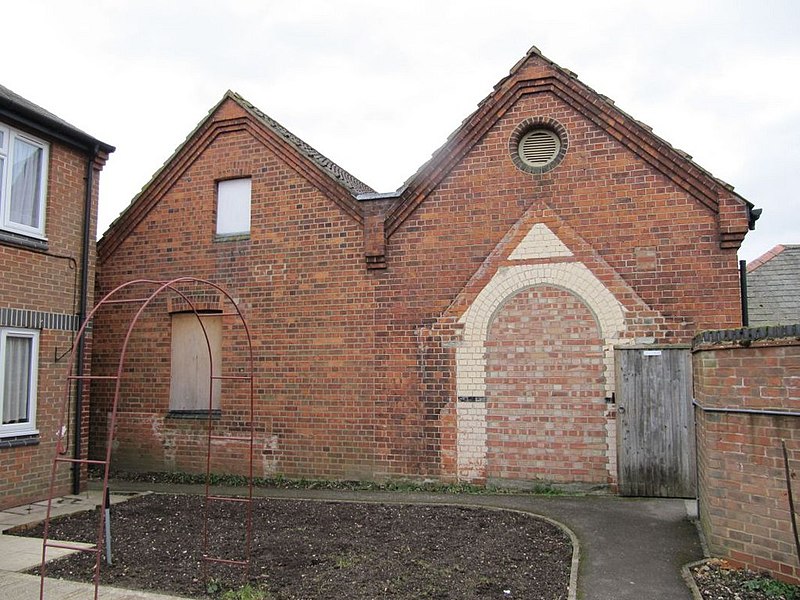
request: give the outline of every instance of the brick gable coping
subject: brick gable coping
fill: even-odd
[[[189,166],[182,155],[192,151],[195,157],[203,150],[194,143],[203,130],[212,127],[214,115],[226,100],[231,100],[252,116],[264,134],[258,138],[328,196],[360,224],[364,224],[367,211],[360,203],[378,200],[386,206],[378,210],[384,223],[373,223],[375,241],[369,242],[366,246],[381,246],[402,224],[449,173],[495,124],[523,96],[540,93],[550,93],[575,110],[695,199],[713,214],[718,215],[720,223],[720,247],[737,249],[757,217],[754,205],[733,191],[733,187],[693,162],[692,157],[653,133],[650,127],[617,108],[612,100],[579,81],[576,74],[546,58],[535,46],[525,55],[479,104],[475,112],[464,120],[439,149],[396,192],[378,193],[330,160],[236,93],[229,91],[189,135],[118,218],[113,222],[98,244],[98,256],[102,260],[108,257],[157,202],[167,182],[171,185],[178,178],[170,175],[177,163]],[[370,257],[378,268],[385,266],[382,250],[375,250],[380,256]],[[324,175],[327,182],[315,175],[314,171]]]
[[[390,237],[493,125],[524,95],[550,92],[577,111],[643,160],[663,174],[712,212],[719,215],[722,201],[731,199],[747,208],[747,220],[731,215],[721,221],[740,221],[732,224],[722,223],[721,244],[725,247],[738,247],[747,232],[752,204],[734,192],[732,186],[718,179],[691,160],[691,156],[671,145],[653,133],[650,127],[638,121],[615,106],[613,101],[579,81],[576,74],[559,66],[533,47],[511,70],[508,76],[496,84],[492,92],[479,103],[478,107],[431,157],[394,195],[398,198],[386,213],[386,236]],[[542,65],[535,77],[524,74],[525,69]]]
[[[323,155],[262,111],[235,92],[229,92],[232,98],[236,99],[240,105],[244,107],[266,125],[295,147],[348,189],[354,195],[369,193],[375,193],[375,190]]]
[[[130,203],[117,219],[113,221],[97,245],[99,260],[106,260],[156,205],[161,197],[182,175],[185,171],[220,134],[245,130],[320,190],[359,224],[363,223],[362,212],[356,198],[357,194],[374,193],[372,189],[304,142],[239,95],[229,90],[192,131]],[[216,120],[215,116],[226,101],[232,101],[253,118],[244,117]]]

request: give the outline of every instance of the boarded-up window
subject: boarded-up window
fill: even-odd
[[[170,411],[196,411],[209,409],[209,390],[212,389],[211,402],[212,411],[220,408],[220,380],[210,381],[209,346],[215,376],[220,373],[222,329],[222,320],[219,316],[201,315],[199,320],[195,313],[177,313],[172,315],[171,379],[170,394]],[[200,318],[205,330],[205,337],[200,323]]]

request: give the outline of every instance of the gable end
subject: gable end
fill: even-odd
[[[494,90],[448,139],[405,185],[400,191],[400,198],[386,214],[386,233],[389,238],[449,173],[479,141],[520,99],[527,95],[550,93],[576,111],[642,160],[670,179],[675,185],[686,192],[712,213],[718,214],[721,195],[730,197],[743,206],[749,205],[745,200],[732,192],[730,186],[725,185],[693,162],[689,156],[654,134],[649,128],[614,106],[613,102],[578,81],[575,75],[544,58],[535,48],[515,66],[510,75],[495,86]],[[538,68],[527,73],[541,75],[522,78],[523,67],[529,62],[536,62]]]

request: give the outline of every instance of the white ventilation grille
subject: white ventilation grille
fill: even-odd
[[[542,167],[547,165],[553,161],[557,156],[561,147],[560,139],[554,132],[544,129],[536,129],[529,132],[523,136],[519,143],[519,155],[523,162],[528,165],[534,167]]]

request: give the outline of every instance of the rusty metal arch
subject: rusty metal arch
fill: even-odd
[[[209,361],[209,380],[204,517],[202,564],[205,579],[208,563],[219,563],[243,567],[245,579],[249,571],[252,536],[253,463],[255,419],[254,408],[254,360],[251,334],[246,320],[235,299],[222,287],[210,281],[193,277],[180,277],[166,281],[141,279],[123,283],[104,296],[89,313],[75,336],[70,357],[56,438],[56,449],[52,467],[44,528],[40,574],[40,600],[44,600],[44,590],[47,548],[62,548],[95,554],[94,583],[94,599],[98,599],[101,560],[109,475],[109,470],[127,350],[134,329],[147,308],[165,291],[171,291],[186,302],[200,325],[206,344]],[[92,548],[48,541],[53,496],[55,491],[57,468],[60,463],[78,465],[97,465],[103,467],[103,488],[97,542]],[[67,425],[72,382],[80,380],[115,380],[111,414],[107,428],[105,461],[66,457],[69,447],[69,441]],[[99,310],[113,304],[140,304],[139,308],[131,320],[121,346],[117,367],[117,374],[100,376],[75,373],[75,350]],[[232,560],[208,556],[208,508],[211,501],[247,503],[245,560]],[[248,442],[248,492],[246,498],[218,496],[210,494],[212,440],[221,439]],[[237,317],[246,337],[248,349],[246,375],[215,375],[210,340],[201,315],[206,316]],[[214,436],[212,415],[213,383],[215,379],[223,380],[228,379],[246,380],[249,384],[249,435],[236,438],[229,436]],[[234,310],[207,314],[201,312],[189,296],[180,287],[189,284],[217,291]],[[145,286],[153,291],[140,297],[116,299],[119,294],[137,286]]]

